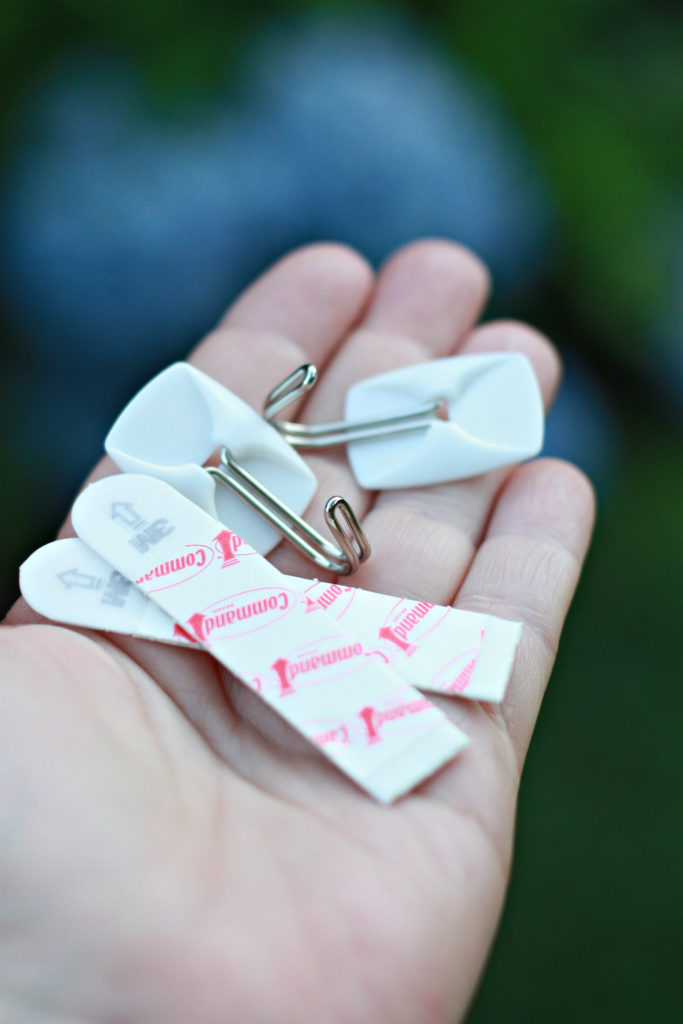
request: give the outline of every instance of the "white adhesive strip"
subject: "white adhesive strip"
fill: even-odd
[[[197,640],[199,644],[247,684],[349,776],[381,802],[390,802],[414,787],[454,757],[467,744],[467,738],[436,706],[407,684],[340,624],[305,596],[243,540],[164,483],[145,476],[126,474],[97,481],[78,497],[71,516],[78,535]]]
[[[409,683],[421,690],[492,702],[502,701],[521,631],[521,624],[482,614],[379,594],[335,583],[286,577],[290,584],[322,608]],[[184,629],[79,538],[51,542],[33,553],[20,569],[20,587],[25,598],[35,610],[53,620],[87,628],[112,631],[155,641],[197,646],[197,638]],[[205,557],[202,549],[187,550],[180,569],[202,568]],[[170,576],[170,566],[162,566],[159,571]]]
[[[501,619],[488,615],[370,592],[339,584],[300,581],[306,595],[318,603],[339,622],[362,639],[367,648],[373,650],[407,681],[424,691],[461,696],[470,699],[499,703],[503,698],[522,629],[521,623]]]

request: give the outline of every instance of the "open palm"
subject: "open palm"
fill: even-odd
[[[472,739],[471,745],[453,764],[391,807],[377,806],[205,654],[52,626],[18,602],[0,631],[2,706],[2,848],[0,852],[2,1005],[5,1024],[128,1022],[136,1024],[201,1024],[317,1021],[427,1024],[456,1020],[465,1012],[492,941],[507,882],[520,769],[592,527],[591,488],[575,468],[550,459],[448,485],[369,495],[355,485],[342,450],[309,459],[321,488],[308,515],[321,529],[323,501],[334,492],[346,496],[361,516],[374,553],[351,582],[362,587],[522,620],[525,626],[508,694],[500,709],[455,699],[435,699]],[[299,414],[312,422],[341,418],[344,393],[354,380],[398,366],[452,353],[519,350],[531,358],[547,402],[556,387],[560,367],[552,346],[529,327],[505,321],[475,327],[487,293],[487,273],[471,254],[445,242],[420,242],[397,253],[374,279],[361,257],[341,247],[319,244],[291,254],[250,287],[190,360],[259,408],[268,390],[304,361],[317,364],[322,379]],[[284,571],[313,575],[310,567],[282,545],[271,558]],[[105,461],[94,475],[114,471]]]

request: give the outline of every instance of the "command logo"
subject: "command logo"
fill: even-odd
[[[308,591],[309,596],[316,602],[319,607],[326,611],[329,615],[337,620],[341,620],[344,615],[351,605],[358,593],[356,588],[341,585],[337,583],[326,585],[318,583]]]
[[[134,581],[137,585],[141,585],[147,594],[177,586],[196,576],[202,572],[210,565],[214,558],[214,551],[206,545],[187,545],[187,552],[183,554],[159,564]],[[145,586],[149,583],[154,583],[154,586]]]
[[[383,708],[379,708],[372,706],[366,706],[359,711],[358,715],[364,726],[368,746],[382,741],[382,730],[385,725],[435,709],[435,705],[428,698],[420,697],[414,700],[394,702]],[[401,732],[406,732],[405,728],[401,728]],[[415,731],[414,727],[409,731]]]
[[[299,595],[292,591],[279,588],[258,588],[225,598],[192,615],[187,621],[187,625],[201,642],[210,642],[216,639],[242,635],[267,628],[287,614],[299,604]]]
[[[271,666],[275,673],[279,687],[279,696],[284,697],[295,693],[299,688],[299,683],[306,685],[315,685],[357,671],[359,666],[359,659],[364,659],[364,651],[361,643],[353,640],[340,644],[338,637],[321,640],[315,645],[276,659]]]

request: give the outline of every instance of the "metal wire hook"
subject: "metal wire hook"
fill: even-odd
[[[290,540],[304,556],[322,568],[337,575],[348,575],[356,571],[360,563],[370,555],[370,545],[354,513],[346,499],[336,496],[329,499],[325,507],[325,518],[331,532],[337,541],[336,545],[325,539],[321,534],[285,505],[268,489],[260,483],[243,467],[233,459],[227,447],[223,447],[220,453],[221,465],[205,467],[206,471],[249,503],[251,507]]]
[[[438,398],[413,412],[390,417],[351,422],[339,421],[317,425],[305,425],[289,421],[279,421],[275,418],[280,411],[311,390],[317,381],[317,368],[312,364],[304,364],[269,392],[264,405],[264,417],[295,449],[317,449],[345,444],[350,442],[388,437],[425,429],[446,410],[446,399]]]

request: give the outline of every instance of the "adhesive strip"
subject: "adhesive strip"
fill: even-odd
[[[404,681],[333,618],[299,592],[283,575],[234,533],[163,482],[131,473],[94,482],[78,497],[71,515],[77,534],[120,573],[131,580],[214,657],[245,682],[354,781],[381,802],[391,802],[427,778],[456,755],[467,743],[466,737],[437,707]],[[195,553],[193,564],[188,564],[188,553]]]
[[[496,703],[502,701],[521,631],[521,624],[483,614],[370,592],[340,584],[286,576],[289,583],[336,620],[410,684],[418,689]],[[52,542],[33,553],[20,568],[20,586],[25,599],[37,611],[50,619],[86,628],[111,631],[160,642],[196,646],[198,641],[77,537]],[[203,567],[205,555],[202,549],[188,550],[180,559],[179,571]],[[171,578],[171,565],[161,566],[159,579]]]

